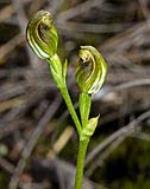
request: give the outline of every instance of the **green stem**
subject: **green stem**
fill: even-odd
[[[75,185],[74,189],[80,189],[82,188],[83,176],[84,166],[84,162],[86,154],[89,141],[89,138],[85,140],[80,140],[79,144],[79,148],[77,160],[76,176],[75,177]]]
[[[81,116],[82,126],[85,127],[87,126],[90,112],[91,106],[91,96],[89,94],[82,92],[80,93],[79,102],[80,116]]]
[[[65,85],[63,88],[60,88],[60,91],[64,99],[69,111],[72,118],[74,122],[79,135],[80,136],[82,128],[81,129],[81,125],[78,117],[75,110],[71,99],[67,88]]]
[[[67,74],[65,73],[63,73],[63,69],[61,61],[58,55],[56,54],[49,59],[47,59],[47,61],[50,67],[51,73],[56,84],[60,91],[62,96],[63,96],[64,99],[70,114],[75,124],[77,131],[79,135],[80,136],[82,128],[81,129],[81,124],[74,108],[72,101],[70,97],[66,83],[66,79],[63,74]]]

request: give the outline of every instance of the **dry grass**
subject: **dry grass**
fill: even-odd
[[[94,104],[92,113],[101,113],[101,124],[106,126],[115,121],[119,128],[130,124],[130,120],[136,119],[138,115],[148,115],[137,125],[141,126],[142,122],[150,118],[147,112],[150,108],[150,37],[150,18],[149,9],[150,5],[148,0],[121,1],[113,0],[95,0],[91,1],[71,0],[66,1],[62,0],[43,1],[35,0],[13,0],[10,2],[4,1],[0,1],[0,92],[0,135],[1,139],[0,146],[0,164],[1,170],[8,173],[8,181],[10,189],[21,188],[43,188],[55,186],[61,189],[71,188],[73,181],[73,175],[69,181],[66,181],[70,172],[74,175],[74,168],[69,165],[65,166],[63,161],[58,159],[60,153],[70,141],[74,143],[76,136],[72,130],[61,129],[60,126],[68,115],[59,95],[49,76],[47,65],[37,59],[28,47],[25,38],[25,30],[29,17],[35,12],[40,9],[44,9],[51,10],[54,16],[56,25],[59,29],[61,38],[61,42],[60,46],[64,49],[60,51],[62,58],[67,54],[71,63],[68,75],[69,87],[75,102],[78,90],[73,79],[73,71],[76,60],[76,50],[83,44],[91,44],[99,48],[104,55],[109,65],[109,72],[106,84],[100,93],[93,97]],[[35,163],[30,162],[31,172],[26,171],[28,159],[39,163],[36,170],[40,171],[43,170],[47,179],[46,167],[50,164],[48,163],[44,165],[43,161],[52,161],[53,166],[47,168],[47,172],[50,173],[51,182],[45,181],[45,179],[40,180],[40,184],[33,182],[35,175],[31,173]],[[128,131],[121,139],[121,134],[117,135],[117,142],[107,144],[106,152],[97,151],[97,155],[87,156],[93,159],[97,156],[107,158],[114,149],[127,137],[132,134]],[[33,152],[34,149],[41,145],[39,141],[43,135],[50,140],[44,152]],[[98,186],[103,188],[100,184],[87,181],[89,189]],[[5,154],[1,153],[1,143],[9,151]],[[97,164],[93,164],[89,174],[96,169]],[[147,140],[149,132],[141,138]],[[140,136],[141,129],[138,129],[139,135],[135,135],[134,130],[133,131],[134,136]],[[45,158],[47,153],[47,159],[54,157],[50,160],[41,160]],[[56,173],[55,178],[53,178],[52,169]],[[64,144],[57,142],[63,139],[64,136]],[[57,169],[62,170],[63,174],[59,174]],[[100,149],[96,145],[93,150]],[[116,130],[120,133],[122,131]],[[104,142],[110,139],[106,139]],[[56,149],[57,145],[59,149]]]

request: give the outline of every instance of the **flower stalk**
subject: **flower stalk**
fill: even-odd
[[[85,159],[88,146],[89,142],[89,139],[85,140],[79,140],[79,147],[77,161],[77,166],[76,168],[77,172],[76,170],[75,181],[75,189],[80,189],[82,188],[83,180],[82,182],[83,178],[84,164]]]

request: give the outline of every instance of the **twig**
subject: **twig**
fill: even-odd
[[[33,128],[33,123],[31,121],[20,119],[21,120],[17,119],[18,120],[14,119],[16,120],[11,120],[10,122],[6,122],[6,120],[3,124],[3,121],[1,121],[0,126],[0,139],[2,139],[2,137],[6,137],[7,136],[19,129],[23,129],[27,127],[31,128],[32,126]]]
[[[17,165],[13,175],[9,184],[9,188],[12,189],[16,189],[18,185],[19,181],[19,177],[23,171],[26,165],[27,160],[31,154],[34,147],[35,147],[36,143],[50,119],[51,119],[57,110],[59,106],[61,101],[60,97],[57,97],[48,109],[45,114],[39,122],[37,126],[33,132],[23,151],[22,154],[22,156]]]
[[[28,21],[25,14],[22,2],[19,0],[12,0],[12,2],[17,14],[17,17],[21,31],[21,32],[24,36],[25,39],[26,28]],[[36,70],[38,69],[35,69],[39,67],[37,63],[38,61],[39,63],[39,59],[35,56],[33,56],[33,54],[27,45],[28,44],[25,44],[30,60],[31,66],[34,67],[32,68]]]
[[[136,119],[130,122],[129,124],[118,130],[108,137],[100,144],[93,150],[88,154],[86,161],[86,165],[88,165],[95,156],[98,156],[96,155],[102,152],[100,151],[102,151],[114,141],[119,137],[121,137],[125,139],[127,137],[133,133],[135,129],[136,125],[137,125],[141,122],[145,120],[146,118],[150,117],[150,110],[146,111],[148,112],[145,112],[142,114]]]
[[[24,38],[22,34],[19,34],[17,35],[10,40],[0,48],[0,59],[3,60],[10,52],[14,50],[16,46],[17,46],[23,42],[24,42],[25,39]]]
[[[29,11],[29,14],[33,13],[32,14],[41,8],[41,7],[45,1],[37,0],[36,0],[36,4],[34,0],[32,0],[31,3],[31,4],[28,11]]]
[[[48,1],[48,7],[54,16],[55,18],[55,16],[59,10],[61,6],[64,2],[66,0],[50,0],[52,1]]]
[[[95,170],[98,166],[102,166],[103,163],[106,158],[124,141],[124,138],[123,137],[119,137],[119,138],[112,142],[104,151],[105,152],[101,152],[100,156],[98,157],[97,158],[94,162],[90,167],[88,167],[87,171],[85,173],[86,176],[90,177]]]
[[[15,85],[17,86],[12,86],[7,89],[2,90],[1,88],[0,100],[4,100],[15,97],[16,96],[20,95],[24,93],[25,93],[25,91],[27,87],[24,85],[25,86],[19,85]]]
[[[59,23],[58,28],[59,28],[64,31],[72,32],[76,33],[77,32],[94,33],[114,33],[122,31],[131,25],[131,23],[121,24],[94,24],[82,23],[68,22],[70,21],[63,23]],[[66,27],[67,24],[70,27]]]
[[[140,39],[144,37],[143,36],[142,33],[146,32],[148,30],[147,26],[145,22],[140,22],[138,23],[124,31],[125,32],[120,33],[117,35],[115,35],[107,40],[106,41],[105,43],[100,46],[100,49],[103,49],[103,51],[107,52],[111,51],[110,52],[114,51],[118,52],[125,51],[127,49],[134,43],[135,46],[135,41],[139,42]],[[137,39],[138,36],[138,41]],[[113,48],[116,47],[118,48]]]
[[[88,168],[85,174],[89,177],[95,170],[97,167],[98,166],[102,166],[102,165],[104,161],[118,146],[124,141],[126,137],[119,137],[115,140],[102,152],[101,153],[99,157],[100,158],[97,158],[94,164],[92,164],[90,168]],[[134,137],[138,139],[148,141],[149,143],[150,139],[150,135],[146,133],[137,131],[137,133],[135,130],[135,132],[128,136],[133,137]],[[138,127],[141,127],[139,124]]]
[[[131,88],[132,87],[143,86],[150,85],[150,79],[136,79],[138,80],[128,82],[123,84],[117,85],[119,86],[114,87],[114,90],[117,91],[123,89]]]
[[[11,17],[15,12],[15,11],[12,5],[8,5],[6,6],[1,10],[0,11],[0,22],[2,22],[6,19]],[[27,3],[33,0],[23,0],[20,2],[25,3]]]
[[[131,135],[131,136],[136,138],[150,142],[150,135],[144,132],[137,132],[136,134],[136,132]]]
[[[7,171],[7,172],[12,174],[13,173],[15,168],[11,163],[4,159],[5,158],[0,157],[0,167]]]
[[[62,176],[63,186],[66,189],[73,189],[73,185],[75,172],[75,167],[72,165],[68,163],[57,158],[51,160],[43,159],[39,159],[35,158],[37,159],[33,159],[33,163],[31,165],[32,172],[37,171],[35,172],[40,171],[44,173],[43,179],[45,179],[45,175],[48,175],[48,178],[51,178],[52,176],[53,181],[58,182],[58,178],[56,178],[60,175]],[[96,184],[86,178],[84,178],[84,180],[83,189],[91,189],[98,188],[102,189],[106,188],[98,184],[98,186],[99,187],[94,187]]]
[[[16,98],[12,99],[2,102],[1,101],[0,108],[0,113],[9,109],[14,108],[12,107],[17,107],[21,106],[24,102],[24,100],[21,96],[20,98]]]
[[[75,7],[69,9],[69,10],[61,12],[56,18],[56,22],[60,30],[63,30],[63,33],[65,33],[72,36],[82,38],[84,37],[84,34],[78,33],[74,30],[74,29],[78,28],[78,30],[85,30],[83,31],[89,30],[89,26],[88,24],[86,25],[87,24],[70,23],[69,20],[77,16],[79,16],[83,14],[93,7],[98,7],[102,6],[105,0],[100,0],[102,1],[97,0],[93,0],[91,4],[91,2],[92,1],[88,0],[85,2],[81,3]],[[102,27],[101,26],[97,25],[97,26],[101,31]],[[96,29],[94,29],[95,26],[92,26],[92,28],[93,28],[95,33]],[[66,28],[66,25],[68,25],[68,24],[71,26]],[[74,28],[73,30],[72,26],[74,26]],[[75,34],[75,35],[73,34],[74,32]],[[92,31],[91,29],[90,32]],[[83,26],[85,25],[85,27]]]
[[[10,17],[14,12],[12,5],[9,5],[5,7],[0,11],[0,23],[4,21],[6,19]]]
[[[53,144],[52,148],[48,151],[47,156],[48,159],[54,158],[65,146],[68,142],[72,136],[74,132],[74,130],[72,126],[68,126],[59,137],[55,143]]]
[[[64,22],[64,23],[70,19],[76,16],[83,14],[87,11],[93,7],[99,7],[103,4],[105,0],[100,0],[102,1],[97,0],[93,0],[91,4],[91,0],[88,0],[80,4],[75,7],[71,8],[70,9],[59,14],[58,17],[57,22],[60,23]]]
[[[131,81],[118,85],[115,87],[110,87],[105,90],[102,91],[104,92],[98,93],[96,94],[93,99],[95,100],[99,99],[103,97],[107,94],[113,91],[118,91],[123,90],[129,88],[135,87],[142,86],[150,85],[150,79],[138,79],[134,81]]]
[[[148,1],[146,0],[139,0],[139,4],[140,3],[143,14],[146,19],[147,24],[150,29],[150,16],[148,8]]]

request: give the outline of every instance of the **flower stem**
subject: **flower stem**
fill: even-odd
[[[83,127],[87,126],[90,112],[91,108],[91,95],[90,95],[86,93],[82,92],[80,93],[79,102],[79,107],[80,113],[82,124]]]
[[[84,166],[84,162],[86,154],[89,141],[89,138],[85,139],[87,140],[80,140],[79,143],[79,147],[77,161],[76,175],[75,178],[75,185],[74,189],[80,189],[82,188],[83,176]]]
[[[72,118],[74,122],[79,135],[80,136],[82,128],[81,129],[81,124],[75,110],[71,99],[67,88],[65,85],[63,88],[60,88],[60,91],[64,99],[68,109]]]
[[[50,59],[47,59],[47,61],[50,67],[51,73],[55,82],[57,86],[60,91],[60,92],[63,97],[68,109],[71,116],[75,124],[77,131],[79,135],[80,136],[82,128],[81,129],[81,124],[79,119],[74,108],[72,101],[70,97],[66,83],[66,79],[63,74],[63,69],[61,61],[58,55],[57,54],[53,55]]]

